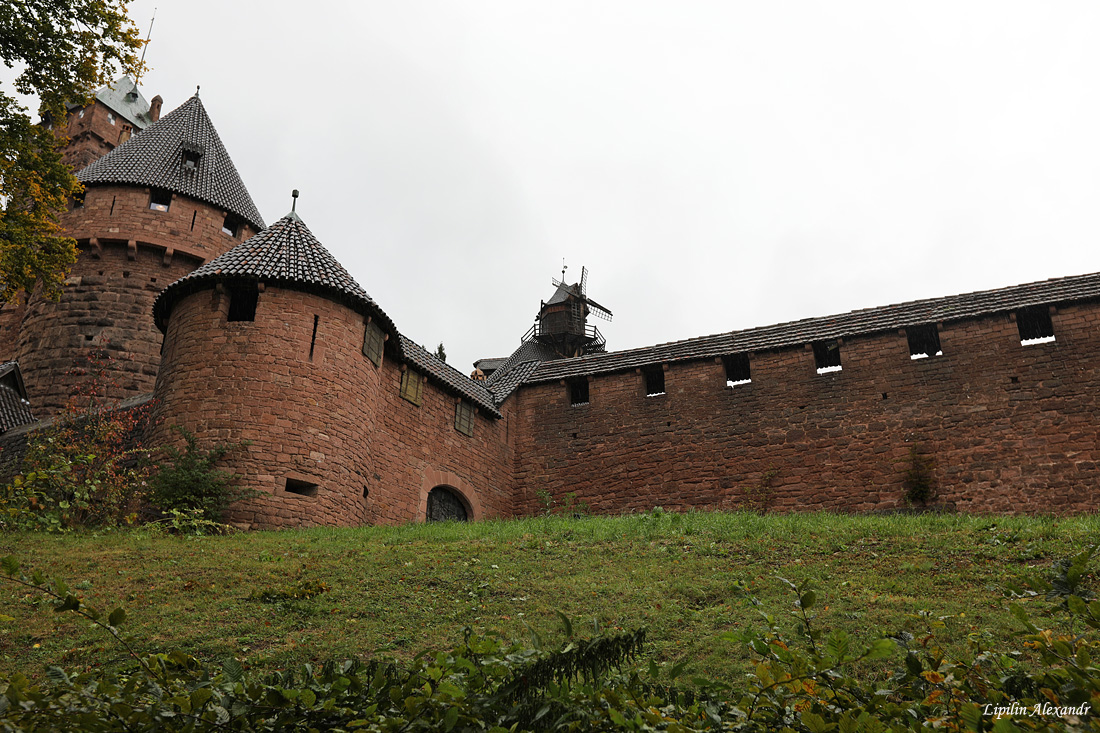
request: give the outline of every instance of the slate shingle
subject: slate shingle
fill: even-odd
[[[258,231],[264,228],[263,220],[224,147],[197,94],[181,106],[141,131],[136,131],[130,139],[76,174],[77,178],[86,185],[103,184],[126,184],[163,189],[214,205],[242,218]],[[185,147],[202,151],[196,169],[183,167],[183,152]]]
[[[345,304],[358,312],[377,318],[384,331],[397,333],[392,321],[335,258],[323,246],[295,213],[291,213],[264,230],[171,284],[158,296],[153,307],[155,323],[162,332],[166,329],[168,317],[176,302],[187,294],[210,287],[217,282],[258,282],[321,295]]]
[[[649,364],[712,358],[724,355],[796,346],[823,340],[869,334],[925,324],[961,320],[1036,305],[1051,305],[1100,298],[1100,272],[942,298],[923,300],[715,335],[624,351],[591,354],[576,358],[542,362],[524,381],[532,383],[631,369]]]

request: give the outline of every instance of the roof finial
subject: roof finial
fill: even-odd
[[[292,192],[292,199],[293,197],[292,206],[292,213],[295,213],[296,209],[296,201],[299,196],[299,192],[296,188]]]
[[[565,262],[565,258],[563,258],[562,277],[562,282],[564,285],[565,281],[565,277],[567,268],[567,266]]]
[[[196,85],[196,92],[195,96],[198,97],[199,95],[200,89],[200,85]]]

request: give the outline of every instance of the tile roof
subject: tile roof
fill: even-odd
[[[29,402],[25,399],[14,389],[5,384],[0,384],[0,434],[16,427],[37,421],[31,412]]]
[[[543,362],[524,380],[527,384],[629,369],[649,364],[709,358],[730,354],[790,347],[822,340],[868,334],[924,324],[960,320],[1035,305],[1045,305],[1100,298],[1100,272],[942,298],[923,300],[715,335],[630,350],[592,354],[574,358]]]
[[[473,381],[453,367],[441,360],[424,348],[404,336],[399,336],[404,362],[446,389],[468,399],[497,418],[502,416],[497,408],[492,394],[480,383]]]
[[[154,321],[162,332],[166,329],[168,316],[177,301],[187,294],[212,287],[216,282],[235,281],[260,282],[318,294],[342,302],[358,312],[378,319],[384,331],[397,333],[392,321],[335,258],[328,252],[296,214],[292,212],[264,230],[168,286],[154,301]]]
[[[150,104],[141,93],[135,82],[128,76],[123,76],[100,88],[94,95],[96,99],[131,123],[139,130],[146,128],[153,122],[149,114]]]
[[[264,228],[264,222],[223,145],[197,94],[178,108],[133,136],[124,143],[76,174],[83,184],[128,184],[163,189],[217,206],[242,218],[258,230]],[[183,166],[184,147],[201,152],[197,167],[191,170]]]
[[[561,359],[560,354],[551,347],[529,337],[489,377],[484,384],[493,395],[496,404],[501,404],[531,373],[540,362]]]

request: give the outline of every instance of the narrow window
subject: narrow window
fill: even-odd
[[[232,286],[229,291],[230,297],[228,316],[227,321],[255,321],[255,316],[258,300],[258,288],[254,285]]]
[[[85,202],[86,190],[81,190],[81,191],[73,195],[73,202],[72,207],[74,210],[84,208]]]
[[[165,212],[169,211],[172,198],[171,192],[161,189],[152,189],[149,208],[156,211]]]
[[[840,355],[840,346],[836,340],[828,341],[816,342],[812,345],[818,374],[840,371],[842,370]]]
[[[644,367],[642,371],[644,379],[645,387],[647,396],[656,396],[665,394],[665,376],[663,366],[659,364]]]
[[[422,387],[423,377],[412,369],[407,369],[402,373],[400,389],[400,396],[404,399],[418,406],[422,404]]]
[[[319,322],[319,316],[314,314],[313,329],[309,353],[309,360],[312,361],[313,359]]]
[[[1043,305],[1022,308],[1016,311],[1016,321],[1022,345],[1031,345],[1056,341],[1049,309],[1050,307]]]
[[[588,404],[589,402],[589,386],[587,377],[578,377],[567,381],[570,400],[570,404],[574,406]]]
[[[111,125],[115,125],[115,117],[113,113],[108,112],[107,119],[108,117],[108,121]]]
[[[287,493],[294,494],[305,497],[315,497],[318,492],[318,484],[287,477],[286,482],[285,489]]]
[[[191,224],[191,231],[195,230],[194,229],[195,224],[197,216],[197,209],[194,213],[193,211],[193,216]]]
[[[366,324],[362,353],[376,366],[381,366],[385,339],[382,331],[373,321]]]
[[[117,197],[113,197],[112,199],[112,203],[109,216],[113,216],[113,212],[114,210]]]
[[[910,355],[912,360],[942,355],[937,328],[934,323],[907,328],[906,333]]]
[[[748,354],[734,354],[723,356],[722,358],[725,370],[726,380],[726,385],[729,387],[751,383],[751,377]]]
[[[456,403],[455,420],[455,429],[462,434],[469,436],[473,436],[474,409],[472,405],[463,399]]]
[[[222,231],[223,233],[235,238],[238,236],[241,228],[241,221],[234,215],[230,213],[227,213],[223,222]]]

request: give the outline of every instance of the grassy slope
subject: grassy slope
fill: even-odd
[[[961,650],[969,632],[986,627],[1005,644],[1016,630],[999,590],[1003,581],[1067,555],[1100,538],[1100,519],[984,518],[957,516],[844,516],[813,514],[778,516],[709,513],[573,519],[548,518],[503,522],[240,534],[228,537],[188,538],[161,536],[144,531],[62,536],[0,535],[0,555],[15,554],[25,563],[82,588],[88,602],[108,610],[121,603],[130,613],[126,628],[142,651],[180,648],[208,660],[236,656],[257,667],[279,667],[298,661],[382,654],[406,658],[425,648],[457,644],[466,625],[514,638],[528,638],[526,623],[553,642],[559,635],[556,609],[573,618],[576,628],[591,630],[594,617],[603,627],[650,628],[650,653],[663,662],[690,657],[694,669],[716,677],[742,672],[747,657],[739,645],[718,639],[723,632],[759,625],[761,611],[781,616],[794,599],[776,578],[813,579],[820,591],[817,611],[822,627],[845,628],[864,639],[920,625],[911,616],[922,610],[951,618],[946,632]],[[37,677],[47,665],[121,664],[126,658],[110,640],[69,614],[57,616],[20,589],[0,584],[0,611],[18,619],[0,626],[0,676],[17,670]],[[333,590],[309,600],[276,605],[248,599],[254,593],[300,579],[326,581]]]

